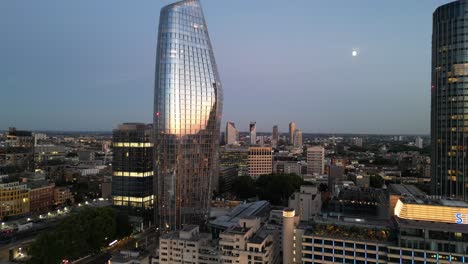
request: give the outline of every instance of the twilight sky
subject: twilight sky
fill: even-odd
[[[450,1],[446,0],[396,0],[386,1],[364,0],[297,0],[293,1],[275,0],[202,0],[205,15],[224,89],[223,129],[227,120],[233,120],[239,129],[247,131],[248,121],[256,120],[259,131],[270,131],[273,124],[278,124],[281,131],[287,131],[287,124],[292,120],[305,132],[318,133],[429,133],[430,121],[430,78],[432,14],[436,7]],[[41,130],[112,130],[118,123],[135,121],[152,122],[155,51],[160,8],[174,1],[164,0],[91,0],[69,1],[55,0],[25,1],[5,0],[0,5],[0,131],[14,125],[20,129]],[[353,48],[360,50],[357,57],[351,57]]]

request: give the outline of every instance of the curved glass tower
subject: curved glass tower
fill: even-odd
[[[432,56],[432,81],[431,104],[431,133],[432,147],[431,170],[433,194],[440,196],[455,197],[468,200],[468,2],[462,1],[455,1],[437,8],[433,15]]]
[[[211,179],[218,170],[217,161],[222,103],[222,89],[206,24],[200,4],[198,0],[184,0],[162,8],[160,15],[156,61],[154,109],[156,198],[156,222],[163,231],[180,229],[184,224],[206,224],[209,211]]]

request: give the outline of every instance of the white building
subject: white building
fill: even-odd
[[[313,147],[309,147],[307,150],[307,173],[310,174],[316,174],[320,175],[324,173],[324,168],[325,150],[323,147],[319,146],[315,146]]]
[[[320,193],[317,187],[312,185],[305,185],[300,187],[300,192],[294,192],[289,199],[288,206],[296,211],[296,214],[298,214],[301,221],[307,221],[311,219],[311,218],[320,214],[322,202]]]
[[[416,136],[415,142],[415,146],[420,149],[424,148],[423,147],[423,140],[422,138],[418,136],[417,138]]]
[[[270,226],[264,225],[262,226],[259,218],[252,217],[250,218],[244,218],[239,220],[239,225],[231,227],[222,233],[220,235],[219,245],[221,254],[219,263],[242,263],[273,264],[277,264],[281,263],[280,254],[280,243],[279,239],[281,231],[277,226]]]
[[[189,225],[184,227],[181,231],[172,232],[161,236],[159,247],[159,263],[162,264],[183,263],[204,264],[214,264],[219,263],[219,252],[217,251],[217,247],[211,239],[211,235],[208,233],[199,233],[199,227],[194,225]]]
[[[251,123],[250,121],[249,129],[250,141],[250,145],[256,145],[257,140],[256,135],[256,122],[252,121]]]
[[[301,148],[303,144],[302,131],[299,129],[295,129],[294,133],[293,144],[295,148]]]

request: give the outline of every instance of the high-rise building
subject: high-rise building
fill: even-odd
[[[420,149],[424,148],[423,147],[423,140],[422,138],[418,136],[418,137],[415,138],[415,146]]]
[[[468,153],[468,128],[466,124],[468,104],[464,102],[463,95],[468,94],[468,83],[464,81],[468,73],[468,58],[465,54],[465,50],[468,49],[468,42],[461,37],[468,33],[468,28],[463,26],[468,16],[468,1],[454,1],[436,8],[433,16],[432,53],[431,111],[432,169],[432,188],[433,194],[438,196],[457,197],[468,201],[468,161],[466,157]]]
[[[272,145],[275,146],[278,144],[279,138],[278,125],[274,125],[273,127],[272,136]]]
[[[140,123],[123,123],[113,130],[113,158],[112,167],[113,171],[112,182],[112,189],[113,203],[118,208],[127,212],[132,216],[140,217],[143,222],[148,222],[153,216],[154,193],[153,184],[154,179],[153,160],[152,126]]]
[[[352,138],[352,144],[355,146],[359,147],[363,147],[363,139],[359,137],[356,137]]]
[[[339,184],[342,184],[344,176],[344,167],[340,165],[333,164],[329,166],[328,185],[329,191],[333,194],[335,194],[335,186]]]
[[[294,134],[294,139],[293,143],[294,147],[299,148],[301,148],[303,144],[302,137],[302,131],[299,129],[295,129]]]
[[[250,121],[249,128],[250,144],[251,145],[256,145],[257,141],[256,132],[256,122],[252,121],[251,123]]]
[[[238,131],[235,126],[235,123],[231,121],[228,121],[226,124],[225,139],[225,143],[228,145],[236,144],[238,141]]]
[[[211,190],[211,179],[217,172],[218,147],[223,93],[214,55],[202,9],[198,0],[183,0],[162,8],[160,15],[156,61],[154,114],[155,160],[157,222],[163,230],[178,230],[185,224],[197,224],[204,226],[208,218]]]
[[[220,167],[235,167],[238,171],[238,176],[244,176],[248,174],[248,161],[249,149],[242,147],[232,147],[226,146],[220,148],[219,153],[219,162]]]
[[[271,174],[273,171],[273,162],[272,147],[249,147],[248,166],[248,170],[249,176],[253,177],[257,177],[261,175]]]
[[[310,174],[317,174],[319,175],[324,173],[324,163],[325,151],[323,147],[319,146],[315,146],[313,147],[309,147],[307,150],[307,173]]]
[[[294,134],[296,127],[294,122],[290,122],[289,125],[289,140],[290,144],[294,144]]]

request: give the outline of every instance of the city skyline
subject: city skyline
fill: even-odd
[[[273,125],[278,124],[282,133],[289,120],[295,120],[305,133],[425,134],[429,134],[430,78],[430,55],[431,14],[436,7],[449,1],[428,1],[423,4],[398,1],[384,3],[362,2],[358,4],[342,1],[342,5],[305,1],[290,6],[281,1],[268,1],[268,12],[259,12],[265,6],[264,2],[249,3],[247,12],[236,12],[245,9],[247,2],[240,1],[224,3],[205,0],[202,4],[211,23],[215,54],[221,63],[220,74],[226,90],[225,115],[223,121],[234,120],[239,126],[239,131],[246,131],[250,120],[258,121],[258,131],[270,131]],[[84,2],[68,5],[49,2],[33,3],[28,10],[15,2],[7,3],[2,11],[0,30],[7,36],[1,54],[5,60],[0,72],[1,85],[6,88],[5,100],[0,107],[0,129],[5,130],[11,126],[33,130],[86,131],[110,131],[122,122],[150,122],[152,110],[151,93],[153,85],[155,34],[159,8],[173,1],[146,2],[132,6],[122,2],[112,2],[112,12],[98,12],[107,9],[108,3]],[[321,13],[332,9],[335,16],[329,22]],[[389,82],[384,81],[387,73],[402,76]],[[286,13],[286,20],[281,23],[275,22],[279,13]],[[395,24],[390,14],[396,10],[401,14]],[[328,108],[324,101],[333,102],[339,107]],[[239,16],[225,16],[224,14],[242,13],[242,22]],[[377,4],[383,11],[384,16],[376,14]],[[272,24],[276,25],[274,30],[263,30]],[[288,111],[282,111],[280,105],[288,105]],[[351,52],[356,49],[360,52],[354,58]],[[406,8],[399,10],[403,2]]]

